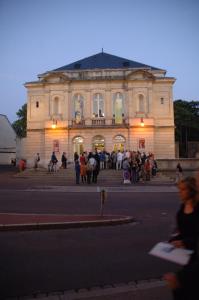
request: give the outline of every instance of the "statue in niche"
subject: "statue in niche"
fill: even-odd
[[[75,120],[76,124],[80,124],[82,120],[83,114],[83,102],[81,98],[80,97],[79,95],[78,98],[75,99]]]
[[[115,123],[118,124],[122,124],[122,123],[123,119],[122,121],[123,107],[123,103],[121,95],[118,93],[117,93],[115,101]]]

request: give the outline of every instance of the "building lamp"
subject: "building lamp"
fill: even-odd
[[[56,129],[57,127],[57,120],[54,120],[53,118],[52,122],[52,126],[51,124],[52,129]]]
[[[142,117],[140,120],[140,123],[141,127],[144,127],[144,121]]]

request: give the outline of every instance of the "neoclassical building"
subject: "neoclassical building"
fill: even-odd
[[[29,164],[31,164],[35,153],[39,152],[44,166],[49,162],[52,151],[55,151],[59,160],[63,151],[67,153],[69,160],[73,160],[73,152],[91,151],[95,149],[108,151],[128,149],[138,151],[153,152],[156,158],[175,158],[173,99],[172,91],[175,78],[166,76],[165,70],[102,52],[39,75],[37,81],[24,83],[27,90],[27,124],[26,157]]]

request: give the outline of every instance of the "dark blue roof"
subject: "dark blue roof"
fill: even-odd
[[[112,69],[131,68],[138,68],[156,70],[160,70],[160,69],[147,65],[137,62],[124,58],[109,54],[108,53],[100,52],[100,53],[93,55],[64,66],[53,70],[54,71],[75,70],[102,69]]]

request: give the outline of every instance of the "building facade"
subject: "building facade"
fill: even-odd
[[[38,75],[38,81],[26,83],[27,93],[27,137],[25,150],[27,162],[31,165],[35,154],[39,152],[41,156],[41,163],[46,166],[54,150],[59,160],[65,150],[69,160],[73,160],[73,152],[100,150],[104,149],[109,152],[125,149],[144,152],[153,152],[156,158],[175,158],[173,100],[172,92],[175,78],[165,76],[167,71],[102,52],[57,69]]]
[[[0,164],[5,165],[10,165],[12,160],[15,159],[16,159],[16,134],[13,128],[6,115],[0,114]]]

